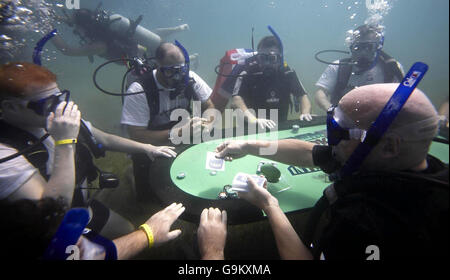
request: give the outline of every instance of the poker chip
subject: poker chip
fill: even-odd
[[[217,175],[217,172],[216,171],[212,171],[211,170],[210,175],[213,176]]]
[[[279,169],[273,165],[269,164],[266,164],[261,167],[261,173],[264,175],[268,182],[273,183],[274,183],[278,182],[280,177],[281,177],[281,173]]]
[[[186,176],[187,175],[183,172],[181,172],[177,175],[177,179],[181,179],[180,180],[185,178]]]
[[[292,132],[298,132],[300,128],[299,125],[293,125],[292,128]]]
[[[227,199],[227,197],[228,197],[226,192],[220,192],[218,196],[218,199]]]

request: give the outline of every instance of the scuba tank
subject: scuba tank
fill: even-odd
[[[237,78],[235,73],[232,71],[239,65],[245,65],[248,58],[253,56],[257,53],[250,49],[238,48],[236,49],[228,50],[222,58],[219,65],[215,69],[217,76],[215,84],[213,91],[211,95],[211,101],[214,103],[215,107],[221,111],[225,108],[232,93],[228,92],[222,87],[225,81],[230,77]]]
[[[141,45],[145,47],[152,53],[154,53],[161,42],[161,38],[156,34],[145,28],[139,25],[138,24],[139,19],[133,23],[127,18],[118,14],[114,14],[109,17],[110,22],[109,29],[120,34],[129,35]]]

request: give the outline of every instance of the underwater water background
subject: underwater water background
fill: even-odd
[[[111,14],[118,13],[134,20],[140,15],[144,16],[141,25],[150,30],[188,23],[190,31],[176,33],[164,39],[168,41],[179,40],[187,49],[189,53],[199,53],[199,66],[196,72],[213,88],[217,76],[214,70],[227,50],[235,48],[251,48],[251,32],[253,26],[255,46],[263,36],[271,35],[266,26],[271,25],[281,37],[285,51],[285,59],[296,71],[314,105],[315,83],[327,66],[313,59],[316,52],[328,49],[349,50],[345,43],[346,32],[363,24],[369,16],[365,0],[203,0],[80,0],[82,8],[94,9],[103,1],[103,8]],[[415,61],[426,62],[431,68],[419,86],[430,98],[437,108],[449,96],[449,0],[384,0],[390,8],[383,16],[382,23],[385,27],[385,40],[384,51],[400,61],[406,72]],[[121,99],[103,94],[94,85],[92,79],[93,72],[105,60],[95,55],[93,64],[85,57],[69,57],[59,53],[52,44],[48,42],[43,51],[43,65],[58,75],[59,88],[71,90],[72,97],[80,107],[83,118],[92,122],[94,126],[111,133],[120,133]],[[103,170],[117,175],[121,182],[118,188],[91,192],[93,196],[110,208],[131,221],[136,227],[162,208],[156,201],[141,203],[137,202],[130,159],[124,153],[108,152],[106,157],[95,160],[96,165]],[[255,223],[228,227],[228,239],[225,255],[231,259],[279,259],[271,228],[267,221]],[[174,259],[186,258],[195,259],[197,224],[177,220],[172,228],[183,228],[183,236],[156,250],[147,250],[138,258],[145,259]],[[107,90],[119,92],[122,78],[126,70],[124,66],[112,64],[101,71],[98,77],[99,83]],[[36,41],[49,31],[36,30],[21,38],[13,38],[26,44],[28,61],[31,61],[31,54]],[[72,33],[72,29],[62,23],[53,25],[67,42],[78,45],[80,38]],[[305,228],[308,214],[302,212],[288,217],[299,234]],[[63,9],[70,14],[65,5],[66,0],[46,0],[60,15]],[[331,61],[345,56],[329,54],[322,57]],[[313,113],[326,114],[314,107]],[[25,1],[42,1],[38,0],[20,0]]]
[[[362,24],[369,16],[366,6],[366,1],[332,0],[230,0],[226,1],[216,0],[109,0],[103,2],[102,8],[111,13],[118,13],[131,19],[135,19],[140,15],[144,16],[141,25],[151,30],[157,28],[175,26],[185,23],[189,24],[190,30],[171,35],[165,39],[169,41],[178,40],[186,47],[189,53],[200,53],[199,66],[196,71],[213,89],[217,75],[213,71],[227,50],[240,47],[251,48],[251,31],[253,26],[255,46],[263,36],[270,35],[266,25],[271,25],[281,37],[285,50],[285,58],[289,65],[294,68],[313,102],[313,95],[316,90],[315,83],[327,66],[313,59],[316,52],[327,49],[349,50],[345,44],[346,31]],[[385,27],[385,41],[384,50],[399,61],[407,71],[414,62],[419,61],[427,63],[431,68],[419,87],[426,92],[437,108],[449,96],[449,0],[389,0],[388,4],[390,9],[383,17],[382,23]],[[58,75],[60,87],[70,89],[74,100],[80,105],[84,118],[93,122],[95,126],[110,132],[118,132],[121,112],[121,103],[120,98],[104,95],[93,86],[92,75],[96,67],[106,61],[98,56],[92,64],[86,57],[69,57],[58,53],[52,45],[48,44],[42,56],[50,58],[44,64]],[[113,91],[120,91],[120,82],[126,67],[112,65],[99,72],[99,81],[102,86]],[[65,40],[77,44],[79,39],[64,23],[56,26]],[[93,9],[102,1],[80,0],[81,7]],[[322,57],[333,60],[344,57],[339,54],[329,54]],[[313,113],[325,114],[315,108]],[[53,1],[63,3],[66,1]]]

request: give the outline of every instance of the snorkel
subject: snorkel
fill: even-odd
[[[51,241],[43,256],[43,260],[60,260],[73,259],[75,260],[80,259],[81,250],[76,245],[82,234],[86,232],[85,228],[88,224],[89,220],[89,213],[87,209],[83,208],[74,208],[67,212]],[[105,251],[105,260],[117,260],[117,250],[113,242],[95,234],[90,234],[89,240],[101,246]],[[84,252],[85,254],[89,254],[89,252]]]
[[[280,37],[279,36],[275,31],[269,24],[268,27],[268,28],[270,32],[271,32],[278,42],[280,48],[281,62],[281,69],[285,67],[284,53],[284,49],[283,44]]]
[[[43,38],[38,41],[34,49],[32,59],[33,57],[33,63],[34,63],[40,66],[42,65],[41,59],[43,47],[45,46],[45,44],[57,34],[57,29],[54,29],[43,37]]]
[[[189,82],[190,63],[189,55],[187,51],[181,44],[179,41],[175,40],[175,45],[182,51],[185,61],[184,70],[183,68],[184,76],[183,78],[184,82],[184,87],[187,87]]]
[[[375,121],[368,130],[362,142],[356,148],[342,168],[336,173],[330,175],[330,180],[340,180],[343,178],[351,176],[358,171],[365,159],[370,153],[375,146],[376,146],[395,119],[409,98],[428,70],[428,66],[425,64],[417,61],[411,68],[408,73],[404,78]],[[327,122],[327,128],[329,136],[330,145],[337,145],[337,141],[330,141],[334,130],[334,135],[343,133],[335,128],[336,124],[334,123],[331,127],[330,117]]]

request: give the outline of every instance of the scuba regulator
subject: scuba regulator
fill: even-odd
[[[102,64],[95,69],[93,76],[93,81],[96,88],[107,95],[116,96],[121,96],[123,101],[124,96],[136,95],[146,93],[143,91],[132,93],[125,93],[125,84],[128,76],[131,72],[138,77],[144,77],[152,74],[153,70],[158,68],[156,60],[154,57],[148,58],[141,58],[135,57],[133,58],[121,58],[108,61]],[[97,81],[97,76],[99,71],[106,66],[112,63],[116,63],[118,62],[127,63],[128,70],[125,73],[122,79],[121,92],[119,93],[106,90],[99,85]],[[186,49],[175,39],[175,45],[181,49],[185,59],[184,65],[178,66],[172,70],[166,69],[167,72],[174,71],[168,75],[174,77],[176,81],[173,92],[170,99],[174,99],[178,95],[183,92],[188,85],[194,81],[189,77],[190,63],[189,55]]]
[[[277,42],[278,47],[269,48],[267,52],[259,53],[254,50],[253,27],[252,30],[252,51],[253,55],[245,59],[244,63],[245,67],[248,72],[246,75],[234,74],[232,73],[228,75],[226,74],[220,73],[219,69],[225,65],[223,63],[215,67],[215,71],[217,75],[225,77],[229,77],[234,78],[244,77],[248,75],[252,75],[257,76],[262,75],[268,77],[275,75],[279,71],[285,68],[286,66],[284,59],[284,48],[281,39],[274,29],[269,25],[268,28],[269,30],[275,38]]]

